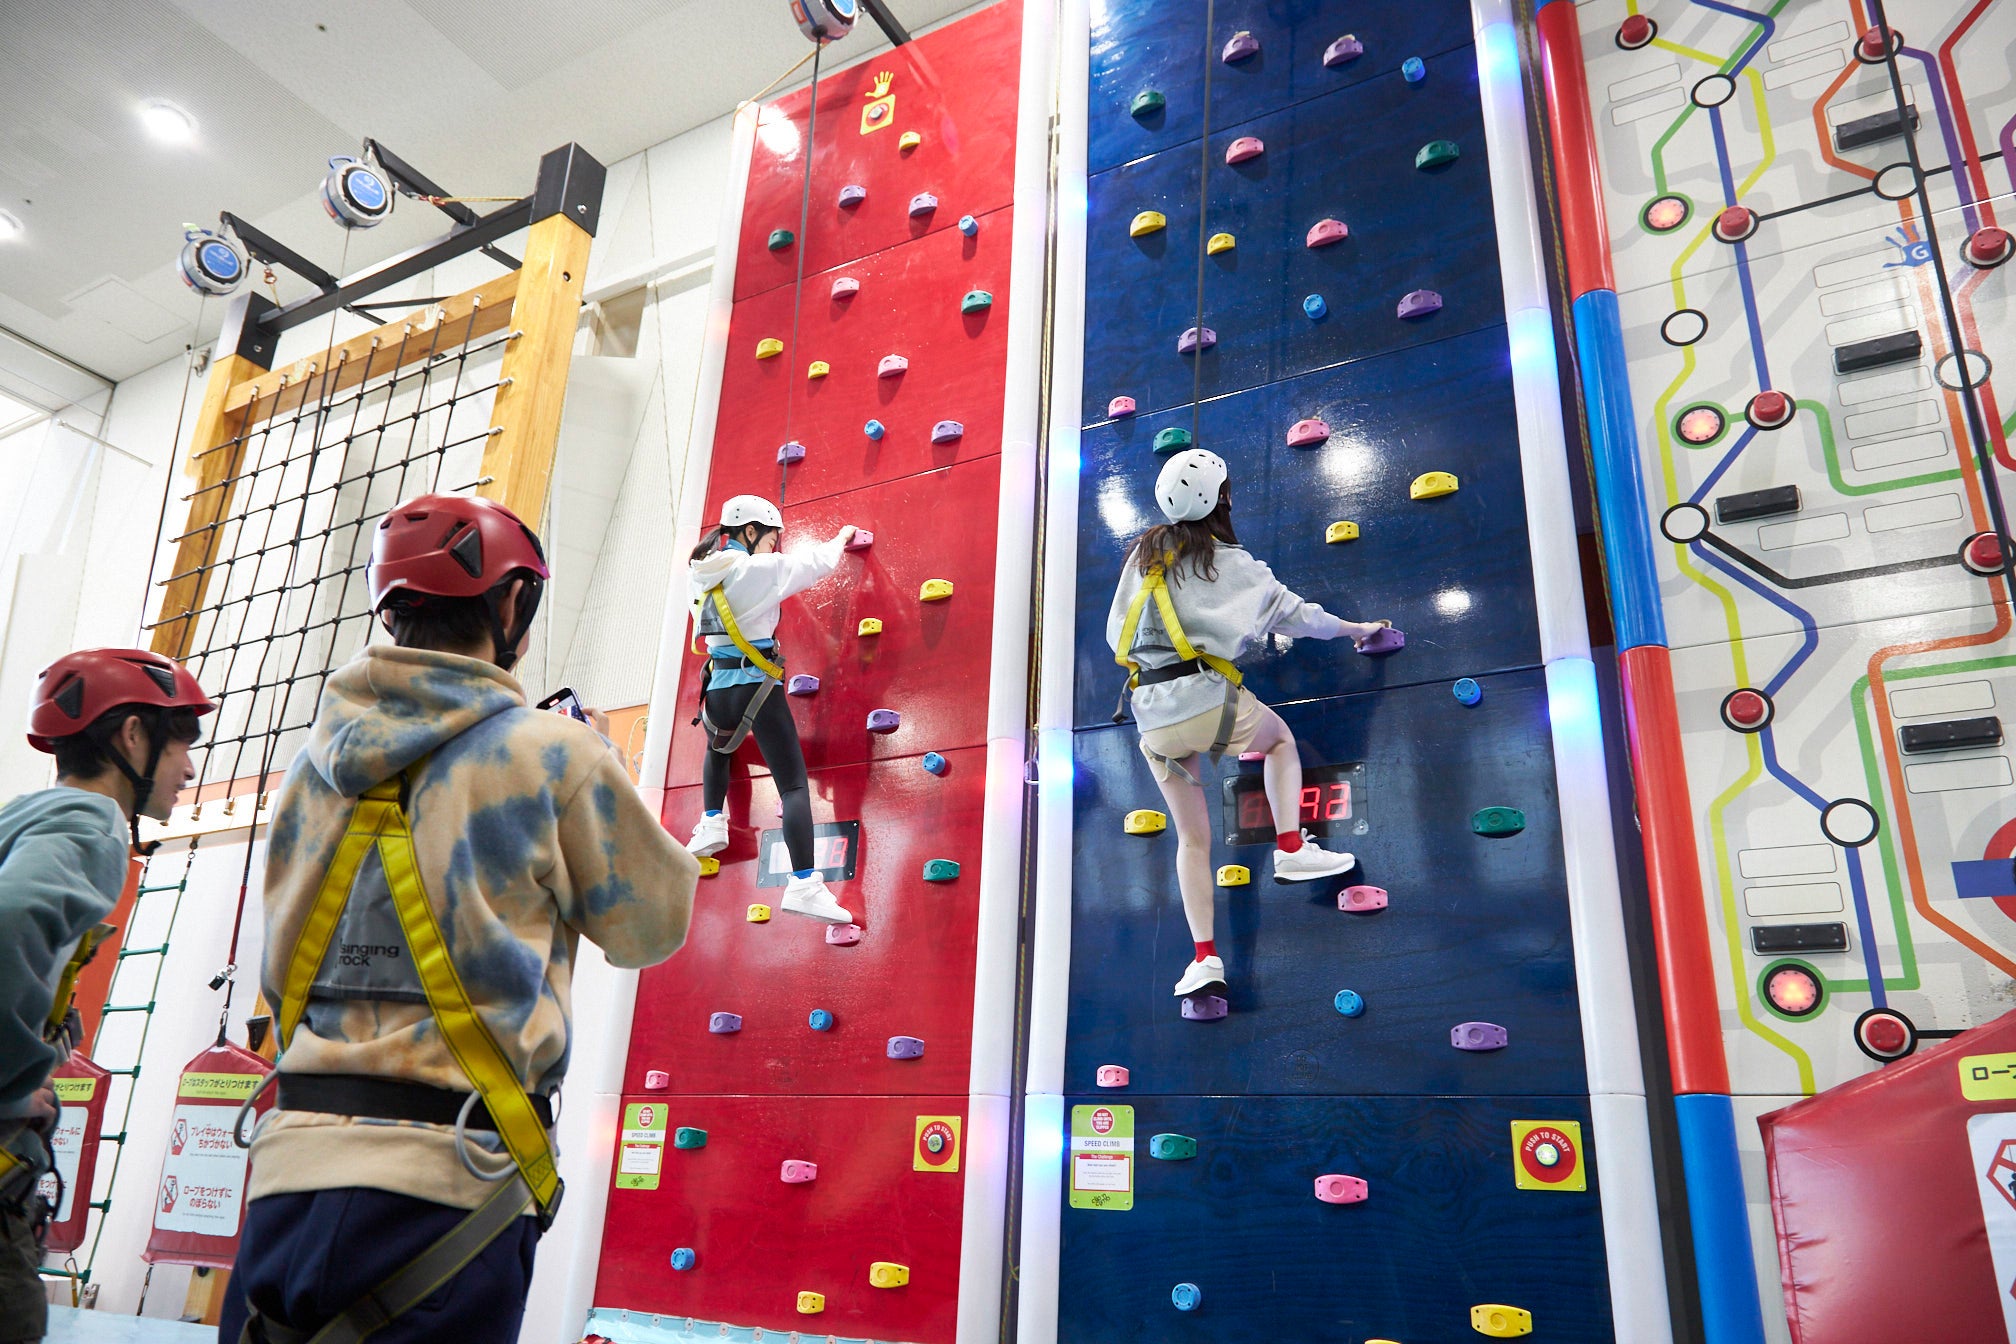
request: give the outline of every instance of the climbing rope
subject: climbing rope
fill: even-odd
[[[1200,143],[1201,151],[1199,214],[1197,237],[1196,296],[1194,320],[1196,343],[1193,354],[1193,371],[1191,440],[1193,444],[1201,444],[1201,383],[1205,347],[1204,336],[1205,292],[1208,230],[1207,213],[1211,164],[1210,139],[1210,99],[1213,61],[1211,52],[1215,13],[1215,0],[1206,0]]]
[[[795,362],[799,356],[799,336],[812,173],[816,136],[818,87],[824,43],[817,43],[812,54],[813,69],[808,94],[810,102],[807,133],[803,148],[804,160],[799,229],[794,243],[796,258],[793,286],[791,336],[786,357],[794,362],[787,373],[785,443],[790,441],[798,385]],[[785,501],[788,482],[788,464],[780,461],[777,498],[780,505]]]

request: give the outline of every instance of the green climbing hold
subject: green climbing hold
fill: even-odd
[[[1526,820],[1522,811],[1511,807],[1494,806],[1481,809],[1474,814],[1471,820],[1471,829],[1475,834],[1488,837],[1504,837],[1518,834],[1525,828]]]
[[[1137,118],[1142,117],[1165,108],[1166,102],[1164,95],[1159,90],[1147,89],[1137,94],[1130,105],[1130,114]]]
[[[794,233],[788,229],[779,228],[771,232],[768,239],[768,248],[772,251],[779,251],[791,246],[795,239]]]
[[[926,860],[923,870],[923,879],[930,882],[948,882],[956,879],[960,872],[959,862],[940,858]]]
[[[1151,1136],[1149,1152],[1152,1158],[1164,1160],[1186,1160],[1195,1157],[1197,1150],[1196,1140],[1179,1134],[1162,1133]]]
[[[1417,153],[1414,164],[1419,169],[1434,168],[1454,161],[1460,156],[1460,150],[1456,141],[1445,139],[1438,139],[1425,144]]]
[[[692,1127],[682,1126],[675,1129],[674,1146],[678,1149],[697,1149],[707,1146],[708,1134],[706,1130]]]
[[[961,304],[961,313],[965,314],[990,309],[993,303],[992,293],[984,290],[976,289],[967,293],[963,298]]]
[[[1170,427],[1159,431],[1153,438],[1153,451],[1158,455],[1164,456],[1194,446],[1194,437],[1188,429],[1177,427]]]

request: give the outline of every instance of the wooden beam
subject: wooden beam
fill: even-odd
[[[504,354],[491,424],[495,432],[485,445],[481,475],[491,478],[480,493],[509,507],[535,531],[539,529],[553,464],[592,236],[564,214],[554,214],[530,227],[513,318],[521,335]]]
[[[188,466],[198,486],[163,594],[151,639],[152,650],[179,660],[187,657],[196,625],[192,614],[202,605],[210,571],[234,490],[230,483],[240,471],[245,451],[242,434],[247,412],[228,407],[230,392],[264,372],[243,356],[229,355],[214,361],[199,416],[192,431]]]
[[[356,386],[365,379],[423,359],[438,349],[452,349],[505,327],[510,321],[519,285],[519,272],[509,272],[439,303],[426,306],[323,351],[269,372],[262,371],[232,387],[224,406],[231,411],[253,407],[248,424],[297,408],[313,397],[327,397]],[[322,376],[334,365],[341,365],[333,380]],[[432,333],[441,328],[438,342]]]

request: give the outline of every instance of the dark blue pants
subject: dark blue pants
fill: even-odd
[[[250,1203],[219,1329],[219,1344],[237,1344],[252,1303],[266,1317],[300,1331],[320,1328],[458,1224],[468,1211],[372,1189],[343,1188],[262,1198]],[[452,1340],[462,1344],[511,1344],[516,1340],[533,1271],[538,1232],[535,1219],[524,1216],[430,1297],[371,1336],[371,1344],[419,1344]]]

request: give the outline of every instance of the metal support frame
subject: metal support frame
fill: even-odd
[[[395,186],[410,195],[432,197],[449,197],[451,193],[413,167],[377,140],[367,137],[362,145],[366,156],[376,161],[391,177]],[[479,216],[464,203],[452,199],[431,203],[457,225],[465,226],[476,223]],[[480,251],[512,269],[517,269],[522,263],[497,247],[486,244]]]
[[[861,0],[862,7],[880,28],[894,46],[904,45],[912,39],[910,34],[889,10],[886,0]]]

